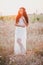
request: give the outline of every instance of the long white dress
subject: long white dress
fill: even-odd
[[[15,54],[25,54],[26,50],[26,36],[27,38],[26,26],[24,27],[15,26],[15,37],[14,50]],[[23,16],[21,19],[20,17],[19,24],[20,25],[24,25]],[[20,45],[19,43],[20,41]],[[18,41],[19,41],[19,42],[18,43]]]

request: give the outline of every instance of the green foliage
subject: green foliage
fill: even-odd
[[[39,17],[36,18],[38,22],[40,19]]]
[[[33,23],[36,22],[43,22],[43,15],[41,14],[36,15],[38,14],[30,14],[29,17],[30,18],[29,21]]]

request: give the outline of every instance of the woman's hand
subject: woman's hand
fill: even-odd
[[[25,25],[23,25],[15,24],[15,26],[21,27],[25,27]]]

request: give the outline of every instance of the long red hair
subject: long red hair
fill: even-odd
[[[16,23],[18,23],[20,18],[22,17],[20,16],[24,16],[25,19],[27,24],[28,24],[28,17],[26,11],[24,7],[19,8],[22,9],[23,9],[23,15],[20,14],[20,11],[18,11],[18,14],[16,18]]]

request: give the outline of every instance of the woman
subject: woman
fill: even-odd
[[[15,54],[25,54],[26,52],[26,43],[27,33],[26,28],[28,25],[28,17],[26,11],[24,7],[21,7],[18,12],[18,14],[16,18],[15,27],[15,41],[14,50]]]

